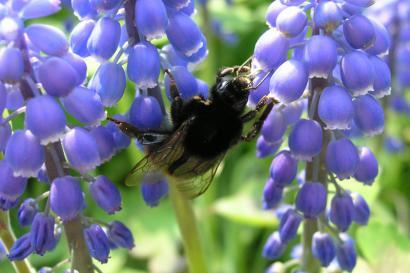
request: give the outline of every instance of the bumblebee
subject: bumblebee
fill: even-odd
[[[265,120],[273,107],[277,102],[274,98],[266,96],[261,99],[253,109],[246,112],[246,106],[250,92],[254,89],[249,67],[245,65],[225,68],[217,74],[216,83],[211,87],[209,100],[197,95],[186,101],[183,101],[178,90],[175,80],[169,71],[165,71],[170,79],[170,91],[171,99],[170,116],[173,127],[168,131],[142,131],[130,124],[113,118],[107,118],[116,123],[120,130],[129,136],[137,139],[145,148],[146,154],[144,158],[139,161],[131,171],[126,181],[133,181],[134,174],[160,171],[174,178],[172,182],[176,184],[177,189],[189,198],[194,198],[205,192],[211,183],[218,167],[228,150],[235,145],[243,141],[251,141],[258,135]],[[254,120],[248,132],[244,133],[244,124]]]

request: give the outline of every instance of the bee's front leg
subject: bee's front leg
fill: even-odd
[[[165,72],[169,77],[170,81],[170,89],[171,103],[171,107],[170,112],[172,121],[174,125],[178,125],[182,123],[183,122],[182,115],[183,102],[174,77],[168,68]]]
[[[265,108],[261,116],[254,123],[251,130],[245,135],[240,138],[244,141],[250,141],[254,139],[259,133],[262,128],[264,122],[268,116],[272,109],[275,104],[277,103],[276,100],[270,97],[264,96],[258,103],[255,108],[255,109],[250,111],[241,117],[242,121],[245,122],[249,121],[255,117],[257,113],[263,109],[265,106]]]

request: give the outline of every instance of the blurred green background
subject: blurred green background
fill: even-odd
[[[262,211],[260,201],[263,186],[268,174],[271,157],[262,160],[255,157],[255,143],[238,145],[227,156],[218,175],[208,191],[194,201],[194,205],[207,263],[211,273],[262,273],[271,264],[261,257],[261,250],[269,234],[277,228],[277,221],[273,211]],[[393,154],[385,152],[380,145],[380,139],[372,139],[370,144],[378,154],[381,170],[380,176],[372,187],[362,186],[353,181],[343,181],[343,186],[359,191],[367,200],[372,210],[371,219],[367,227],[353,227],[350,232],[356,240],[360,259],[354,272],[360,273],[375,272],[379,273],[410,272],[410,154],[407,146],[404,152]],[[109,263],[99,266],[104,273],[142,273],[147,272],[158,273],[187,272],[180,236],[170,201],[165,198],[157,208],[149,208],[144,204],[138,187],[128,188],[122,184],[127,173],[142,155],[133,144],[127,149],[118,154],[109,162],[99,168],[95,173],[107,175],[120,187],[123,197],[123,210],[113,216],[108,216],[87,197],[87,207],[85,214],[108,222],[115,219],[123,221],[132,229],[136,242],[136,247],[130,252],[123,250],[112,250]],[[254,0],[237,0],[234,7],[229,7],[221,0],[210,1],[208,13],[199,8],[196,18],[203,28],[208,38],[209,46],[209,54],[208,59],[195,70],[198,77],[212,84],[217,70],[221,67],[242,64],[252,53],[253,47],[257,39],[267,28],[264,22],[264,14],[270,1]],[[32,255],[29,259],[36,268],[53,265],[68,257],[66,240],[63,236],[56,251],[49,253],[42,257]],[[391,134],[409,139],[410,131],[410,119],[390,112],[387,115],[387,131]],[[235,43],[228,43],[210,32],[209,18],[220,20],[224,30],[236,35]],[[134,94],[132,86],[128,86],[128,90],[117,108],[109,109],[109,113],[125,113],[132,101]],[[62,28],[67,20],[75,20],[66,9],[53,17],[42,20]],[[26,196],[35,196],[45,191],[45,185],[32,181]],[[18,236],[28,231],[20,228],[16,222],[16,209],[11,214],[12,223]],[[0,273],[12,273],[13,269],[8,261],[1,261],[0,266]],[[296,239],[282,258],[283,262],[289,259],[293,246],[300,240]],[[92,74],[96,67],[91,63],[88,74]],[[357,141],[369,143],[369,139]]]

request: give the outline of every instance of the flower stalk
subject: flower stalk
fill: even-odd
[[[0,210],[0,238],[4,245],[8,250],[12,247],[16,240],[15,236],[12,229],[10,225],[9,216],[9,212]],[[12,264],[14,268],[17,273],[33,273],[34,271],[29,262],[26,259],[22,261],[16,261],[12,262]]]
[[[309,87],[310,91],[309,106],[311,117],[314,120],[320,123],[323,131],[323,140],[321,153],[313,158],[309,163],[307,161],[305,179],[306,183],[313,182],[318,182],[324,185],[325,189],[327,189],[327,172],[325,162],[326,149],[329,139],[329,134],[324,128],[324,124],[320,119],[317,112],[317,105],[319,100],[320,94],[326,85],[326,81],[320,79],[314,78],[311,79]],[[315,232],[319,230],[318,218],[313,219],[306,219],[303,225],[302,240],[303,254],[301,264],[301,270],[308,272],[320,272],[321,266],[318,260],[313,256],[312,249],[312,239]]]
[[[204,258],[197,226],[194,211],[193,211],[191,202],[179,191],[175,187],[171,177],[170,180],[170,188],[169,195],[172,202],[181,234],[184,247],[185,253],[189,268],[191,273],[206,273],[208,272]]]

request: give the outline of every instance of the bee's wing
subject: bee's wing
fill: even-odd
[[[169,166],[175,161],[183,154],[184,150],[183,142],[187,133],[187,129],[191,123],[193,119],[189,119],[186,121],[161,144],[151,149],[132,169],[129,173],[124,183],[129,186],[134,186],[139,184],[145,174],[166,169]]]
[[[211,184],[224,157],[224,153],[222,155],[215,159],[210,161],[200,161],[191,169],[187,169],[187,173],[189,172],[194,174],[197,173],[204,173],[200,170],[208,169],[210,170],[201,175],[195,176],[189,179],[173,180],[178,190],[184,194],[188,198],[192,199],[197,197],[204,193],[208,189]]]

